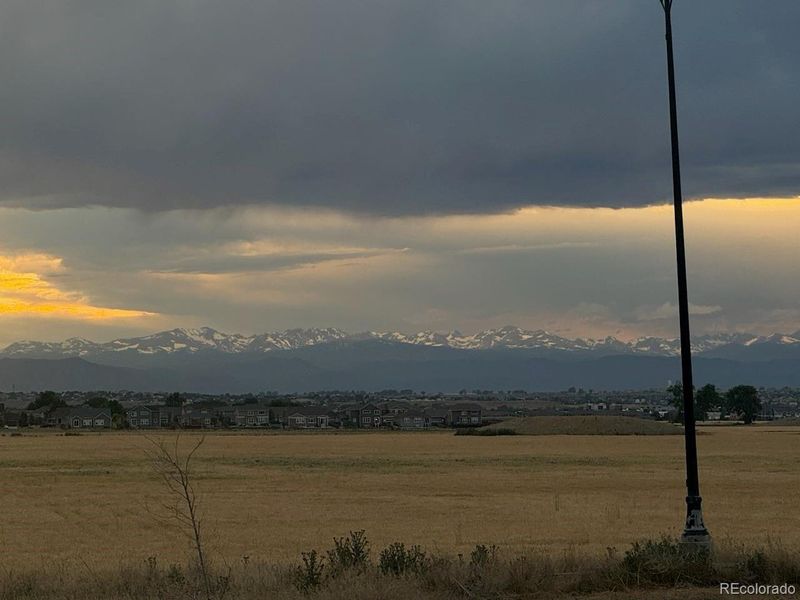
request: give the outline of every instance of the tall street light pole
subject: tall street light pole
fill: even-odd
[[[701,506],[702,500],[700,496],[693,395],[694,388],[693,384],[686,266],[679,153],[671,16],[672,0],[659,0],[664,12],[665,18],[671,140],[673,192],[675,225],[680,333],[682,380],[687,486],[686,503],[687,507],[686,522],[681,541],[706,545],[710,544],[710,536],[704,524]]]

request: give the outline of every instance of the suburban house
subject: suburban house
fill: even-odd
[[[351,427],[366,428],[378,428],[385,424],[391,424],[393,415],[391,413],[387,413],[379,406],[373,403],[365,404],[348,404],[337,407],[336,411],[336,416],[342,425]]]
[[[360,404],[342,404],[335,407],[336,418],[342,426],[351,427],[358,427],[360,422]]]
[[[112,425],[112,417],[110,412],[106,409],[83,406],[77,407],[64,407],[53,410],[47,417],[46,421],[48,425],[55,426],[59,426],[63,428],[110,428]]]
[[[22,411],[15,412],[0,410],[0,426],[12,428],[15,428],[28,423],[28,418],[26,413]]]
[[[153,420],[151,408],[146,406],[141,406],[126,410],[126,418],[129,425],[136,428],[146,428],[156,426]]]
[[[286,426],[290,428],[325,428],[329,427],[330,417],[329,411],[325,407],[317,406],[308,406],[306,407],[291,407],[286,410]]]
[[[442,407],[440,408],[430,408],[425,411],[428,419],[428,425],[432,427],[446,427],[448,423],[449,411],[447,408]]]
[[[221,426],[221,419],[217,410],[208,408],[199,408],[201,409],[185,410],[180,416],[179,422],[181,426],[185,428],[211,428]]]
[[[383,423],[383,412],[377,405],[370,403],[358,408],[358,426],[361,428],[379,428]]]
[[[345,426],[367,429],[390,428],[415,430],[436,427],[454,427],[477,426],[484,424],[481,404],[465,402],[429,404],[392,400],[384,403],[373,402],[343,405],[308,404],[287,406],[272,406],[267,403],[252,403],[222,406],[201,404],[178,406],[136,404],[126,408],[124,416],[130,427],[138,429],[169,428],[211,428],[224,427],[251,428],[318,429]],[[95,409],[85,406],[62,407],[42,416],[42,423],[49,426],[95,428],[112,426],[112,416],[108,409]],[[6,410],[4,422],[15,421]]]
[[[134,428],[149,428],[172,427],[179,425],[181,416],[183,411],[181,407],[174,407],[163,405],[149,405],[147,406],[138,406],[130,408],[126,411],[126,418],[129,425]]]
[[[467,426],[474,426],[482,424],[482,409],[479,404],[471,403],[459,403],[447,406],[448,414],[447,424],[452,427]]]
[[[430,425],[429,419],[425,412],[413,410],[408,410],[402,414],[395,416],[393,420],[394,426],[403,429],[427,429]]]
[[[223,413],[225,419],[230,425],[238,427],[268,427],[270,424],[270,409],[269,405],[252,403],[252,404],[235,405]]]
[[[340,406],[332,418],[338,418],[342,425],[361,428],[393,427],[403,429],[417,429],[435,427],[479,426],[483,423],[481,406],[476,403],[441,404],[423,408],[408,402],[391,401],[379,404],[369,403],[362,405],[350,405]]]
[[[413,408],[409,402],[401,400],[389,400],[380,404],[380,408],[382,409],[384,415],[391,415],[395,416],[407,412]]]

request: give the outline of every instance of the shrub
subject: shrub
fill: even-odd
[[[741,580],[751,583],[790,583],[795,584],[800,583],[800,567],[794,554],[779,545],[770,544],[767,549],[743,550],[740,560],[736,563],[736,573]]]
[[[762,550],[756,550],[751,554],[745,557],[743,572],[748,580],[754,582],[769,581],[769,563],[766,556]]]
[[[309,592],[319,586],[322,581],[324,569],[324,560],[318,557],[316,550],[311,550],[310,552],[301,554],[303,564],[295,568],[295,585],[300,591]]]
[[[151,578],[158,573],[158,561],[156,555],[149,555],[146,560],[148,574]]]
[[[358,531],[350,531],[349,536],[341,538],[334,538],[334,547],[327,551],[328,562],[331,573],[334,576],[344,571],[352,569],[364,570],[369,564],[369,543],[363,529]]]
[[[537,576],[538,574],[533,561],[528,560],[527,556],[522,556],[511,559],[508,564],[507,569],[507,579],[503,587],[507,593],[515,595],[523,595],[528,593],[540,583],[542,578]]]
[[[623,574],[622,579],[629,584],[643,584],[674,585],[679,583],[700,584],[713,584],[715,579],[709,548],[682,543],[672,538],[664,536],[659,541],[647,540],[635,542],[625,554],[622,563]]]
[[[407,549],[403,543],[394,542],[380,552],[379,567],[383,574],[398,576],[409,573],[417,574],[421,574],[425,572],[429,565],[429,560],[425,552],[417,545],[412,546]]]
[[[497,547],[494,545],[488,546],[481,544],[477,544],[470,554],[470,567],[474,569],[479,569],[496,562],[497,556]]]
[[[182,585],[186,583],[187,579],[183,572],[182,568],[178,565],[174,563],[170,565],[166,575],[167,580],[172,583],[178,585]]]

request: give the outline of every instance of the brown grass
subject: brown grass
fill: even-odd
[[[253,562],[295,564],[301,551],[325,546],[348,530],[367,529],[375,548],[397,541],[421,544],[431,552],[447,554],[467,553],[477,544],[495,544],[512,554],[541,553],[598,556],[611,546],[623,551],[633,540],[678,532],[683,520],[683,439],[679,436],[553,436],[463,437],[433,432],[338,435],[209,435],[197,462],[197,489],[201,495],[214,559],[236,565],[245,555]],[[151,555],[162,565],[187,559],[187,541],[152,515],[164,501],[164,491],[143,454],[149,443],[138,433],[73,436],[27,433],[20,437],[0,436],[0,551],[4,568],[28,570],[51,564],[54,556],[102,568],[144,563]],[[753,546],[779,539],[788,547],[800,548],[800,505],[797,501],[799,436],[795,428],[757,427],[708,428],[698,439],[706,521],[718,542],[733,539]]]
[[[682,427],[669,423],[633,417],[619,416],[595,416],[561,416],[517,417],[477,429],[479,432],[485,430],[496,431],[509,430],[518,435],[677,435],[682,434]]]
[[[415,569],[396,572],[385,570],[382,552],[371,552],[368,543],[363,560],[353,563],[331,563],[335,558],[328,553],[311,586],[306,572],[298,565],[271,564],[247,559],[213,568],[210,589],[198,570],[175,564],[162,564],[153,556],[143,563],[134,562],[119,566],[81,564],[77,565],[54,561],[38,569],[0,570],[0,598],[19,600],[126,600],[206,598],[213,600],[293,599],[350,600],[418,598],[424,600],[539,598],[655,599],[660,598],[708,598],[719,594],[717,584],[721,581],[770,584],[800,584],[800,562],[795,555],[776,545],[758,549],[724,546],[709,555],[683,548],[673,540],[644,541],[622,556],[608,550],[604,556],[582,557],[568,551],[554,556],[543,553],[509,554],[495,548],[477,547],[465,556],[423,554]]]

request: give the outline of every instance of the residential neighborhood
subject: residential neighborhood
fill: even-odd
[[[205,406],[201,404],[183,404],[179,406],[164,404],[139,404],[126,407],[115,413],[108,407],[102,407],[60,405],[51,409],[44,407],[20,411],[1,411],[3,425],[15,427],[30,425],[68,429],[104,429],[117,428],[140,429],[254,429],[260,428],[281,429],[314,429],[343,428],[372,430],[377,429],[421,429],[478,426],[483,424],[483,408],[477,403],[439,404],[423,408],[409,402],[394,401],[347,404],[292,403],[288,406],[280,406],[283,402],[262,402]]]
[[[219,396],[199,394],[118,392],[74,392],[0,393],[0,427],[12,428],[33,426],[72,429],[253,429],[326,430],[330,429],[397,430],[407,431],[446,428],[476,427],[517,416],[602,414],[630,416],[660,420],[675,420],[676,412],[669,393],[662,390],[606,392],[571,388],[562,392],[528,394],[522,390],[509,391],[465,390],[452,394],[427,394],[410,390],[389,390],[375,393],[339,391],[317,392],[300,395],[280,395],[273,393]],[[772,420],[800,416],[800,390],[788,388],[758,390],[763,403],[758,420]],[[733,416],[712,407],[704,414],[707,421],[723,421]]]

